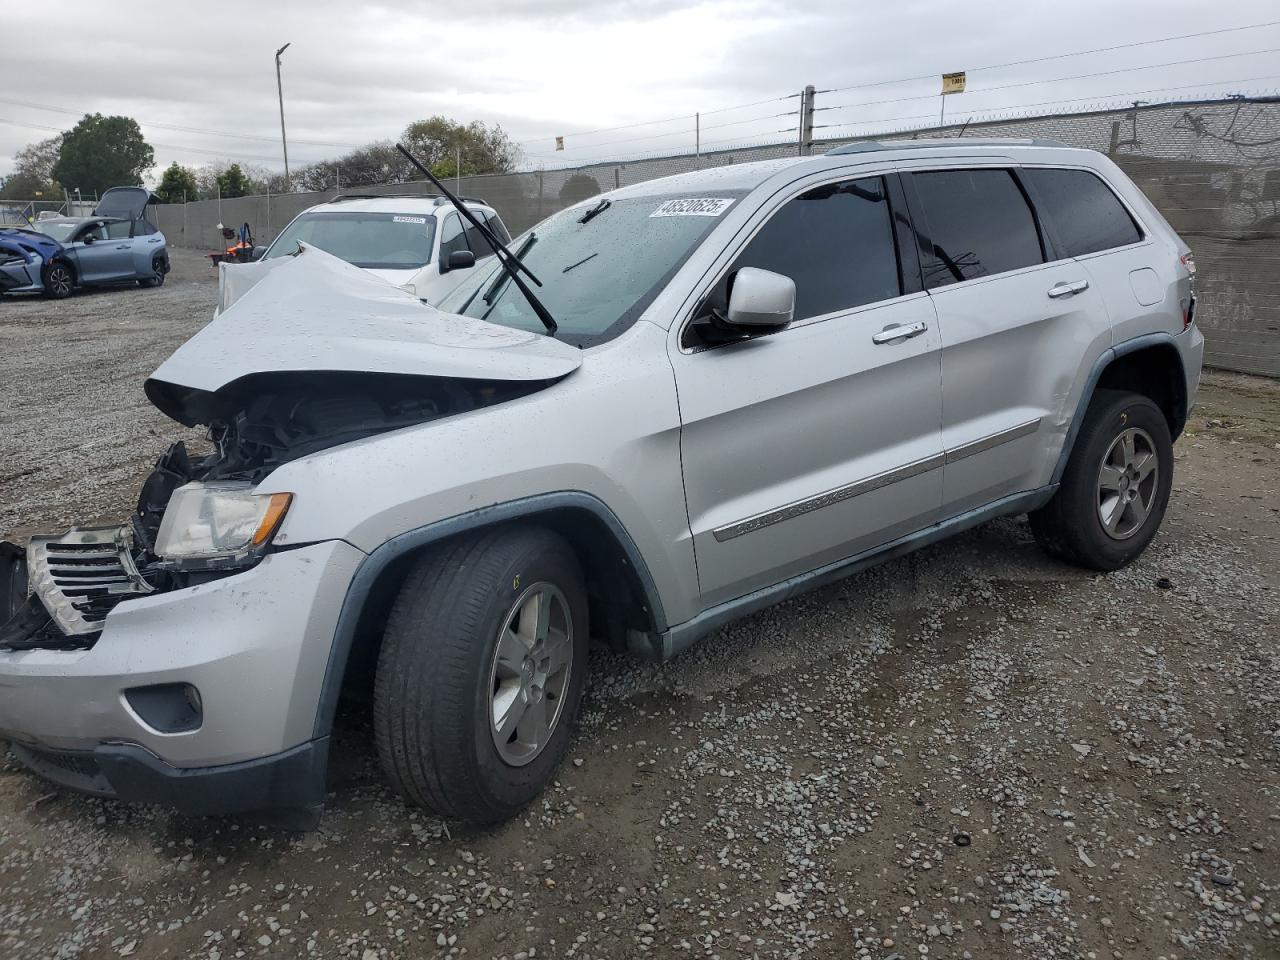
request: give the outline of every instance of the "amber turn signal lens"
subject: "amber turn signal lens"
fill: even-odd
[[[261,546],[270,540],[283,518],[292,500],[292,493],[277,493],[269,495],[270,501],[252,540],[253,546]]]

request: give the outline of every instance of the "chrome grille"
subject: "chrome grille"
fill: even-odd
[[[131,554],[131,535],[126,527],[73,529],[60,537],[34,537],[28,545],[27,556],[31,587],[64,632],[71,636],[97,632],[110,610],[127,597],[152,592],[153,588],[138,573]]]

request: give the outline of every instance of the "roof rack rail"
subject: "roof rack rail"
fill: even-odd
[[[826,156],[852,154],[897,149],[938,148],[961,146],[1027,146],[1069,148],[1068,144],[1056,140],[1040,138],[967,138],[951,136],[949,137],[933,137],[917,139],[880,141],[874,140],[851,143],[836,147],[826,152]]]
[[[459,195],[458,198],[464,202],[484,204],[487,205],[487,201],[481,198],[463,196]],[[438,197],[435,201],[435,205],[439,206],[449,203],[448,199],[444,197]]]
[[[437,206],[449,203],[448,199],[437,193],[409,193],[345,193],[339,194],[323,202],[336,202],[358,200],[389,199],[411,199],[432,200]],[[472,203],[488,204],[486,200],[474,197],[460,197],[461,200]]]
[[[383,194],[365,193],[343,193],[335,196],[326,202],[335,202],[339,201],[396,198],[435,199],[440,195],[433,193],[387,193]]]

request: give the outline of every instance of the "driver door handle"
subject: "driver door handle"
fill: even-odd
[[[1056,284],[1047,291],[1047,295],[1051,298],[1059,298],[1072,295],[1083,292],[1089,288],[1089,282],[1085,279],[1072,282],[1060,282]]]
[[[116,245],[115,249],[120,250],[125,250],[130,249],[130,244],[126,243],[124,244]]]
[[[918,321],[910,324],[892,324],[884,328],[879,332],[873,335],[872,340],[875,345],[883,345],[901,342],[925,333],[928,329],[926,321]]]

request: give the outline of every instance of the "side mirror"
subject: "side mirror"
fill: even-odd
[[[456,250],[451,252],[448,258],[446,266],[446,270],[464,269],[475,266],[476,258],[474,252],[467,250]]]
[[[796,287],[794,281],[787,276],[758,268],[743,267],[734,275],[726,318],[728,324],[747,333],[757,332],[762,333],[783,329],[792,322],[795,309]]]
[[[96,241],[95,237],[91,234],[86,234],[82,241],[84,244],[89,245],[95,243]]]
[[[250,260],[255,262],[261,259],[265,254],[268,248],[268,245],[253,245],[251,253]]]

